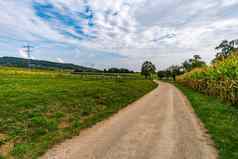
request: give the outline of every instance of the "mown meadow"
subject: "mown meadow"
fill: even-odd
[[[134,78],[129,79],[121,77],[119,78],[100,78],[98,75],[97,78],[88,78],[70,74],[69,72],[52,71],[34,70],[2,67],[0,70],[0,159],[5,158],[17,158],[24,159],[37,158],[48,149],[55,144],[65,139],[79,134],[81,129],[89,127],[99,121],[103,120],[156,87],[156,84],[149,80],[145,80]]]

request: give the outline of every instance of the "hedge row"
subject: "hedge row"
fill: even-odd
[[[196,90],[206,94],[210,96],[215,96],[220,98],[224,101],[227,101],[233,104],[238,104],[238,80],[225,80],[221,81],[215,80],[204,80],[206,79],[198,80],[183,80],[179,79],[178,82],[184,85],[192,88]]]

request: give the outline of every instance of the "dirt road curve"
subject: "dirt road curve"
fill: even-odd
[[[96,125],[94,127],[84,131],[79,136],[65,142],[55,147],[42,157],[42,159],[217,159],[216,151],[211,144],[206,134],[184,96],[173,86],[169,84],[160,82],[160,86],[156,89],[136,102],[130,105],[109,119]]]

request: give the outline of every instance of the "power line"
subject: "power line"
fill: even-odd
[[[30,69],[31,65],[31,52],[33,52],[33,50],[32,50],[34,47],[28,44],[22,47],[25,49],[26,49],[27,56],[28,58],[28,66]]]
[[[34,47],[28,44],[22,47],[26,49],[26,51],[28,59],[31,59],[31,52],[33,52],[33,50],[32,50]]]

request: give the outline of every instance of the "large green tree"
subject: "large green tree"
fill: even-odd
[[[153,63],[149,61],[145,61],[142,65],[141,72],[141,74],[145,76],[146,79],[150,77],[150,79],[155,72],[156,70],[156,68],[154,64],[151,64]]]
[[[173,65],[171,66],[167,69],[170,73],[170,75],[173,79],[174,80],[177,78],[175,77],[184,73],[181,66],[177,65]]]
[[[180,75],[184,73],[184,68],[181,66],[177,65],[173,65],[169,67],[165,70],[161,70],[157,72],[157,74],[158,78],[162,79],[164,78],[168,79],[173,78],[174,81],[176,78],[176,76]]]
[[[206,64],[199,55],[194,55],[193,58],[190,59],[183,62],[182,64],[183,68],[187,71],[191,71],[192,69],[206,66]]]
[[[225,59],[231,55],[237,48],[238,44],[238,40],[234,40],[230,41],[226,40],[223,40],[215,49],[219,52],[216,55],[215,59],[211,62],[215,63],[216,61],[220,61]]]

